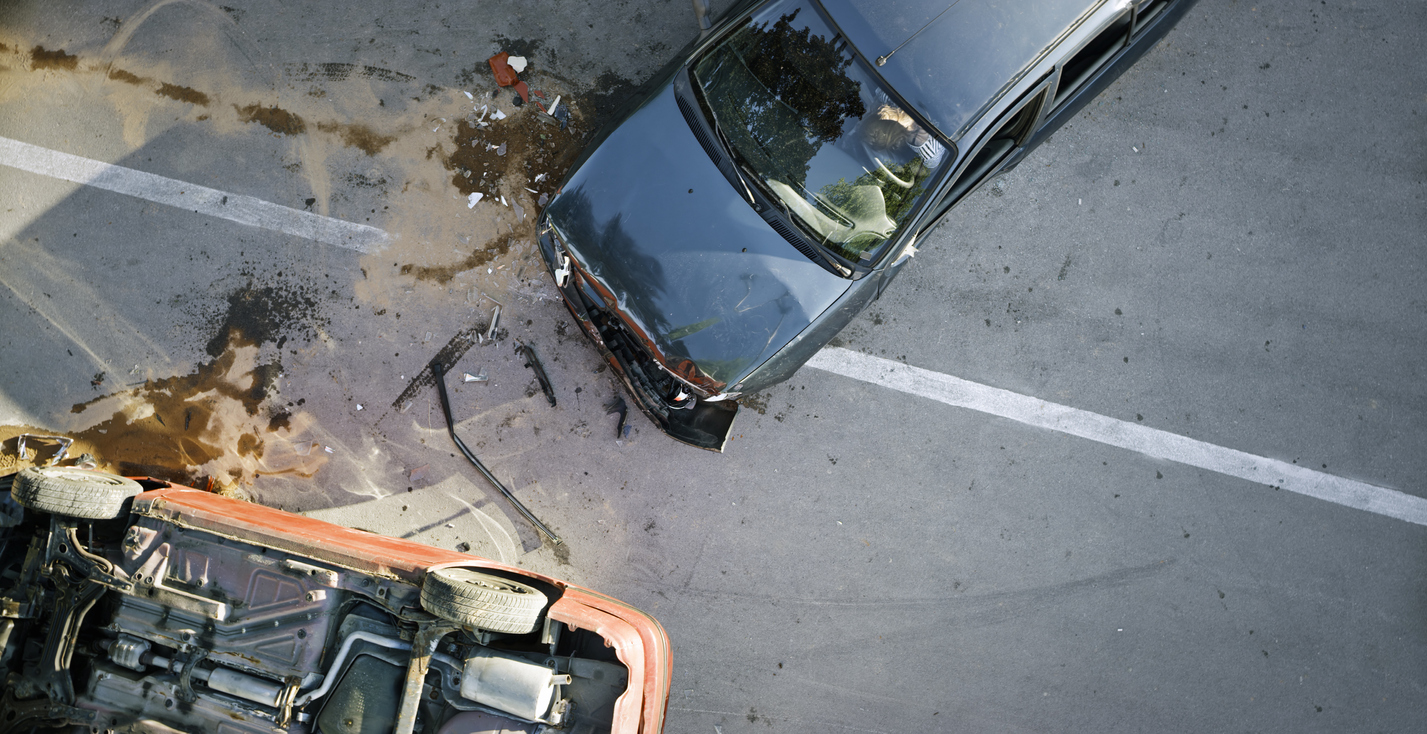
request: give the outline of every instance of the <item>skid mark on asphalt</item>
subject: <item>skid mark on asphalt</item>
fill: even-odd
[[[893,361],[840,348],[824,348],[806,364],[810,367],[937,401],[1088,439],[1093,441],[1200,468],[1416,524],[1427,525],[1427,500],[1413,495],[1308,469],[1297,465],[1191,439],[1182,436]]]
[[[90,186],[246,225],[280,232],[367,254],[380,251],[392,240],[391,236],[381,229],[283,206],[252,197],[227,192],[44,148],[0,136],[0,164],[40,175]]]

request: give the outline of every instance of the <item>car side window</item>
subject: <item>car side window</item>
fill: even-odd
[[[1051,106],[1053,111],[1074,97],[1076,91],[1083,87],[1114,55],[1126,46],[1132,27],[1132,12],[1126,11],[1071,56],[1061,65],[1055,96]]]
[[[984,142],[963,169],[955,182],[932,209],[933,213],[929,221],[935,222],[958,201],[993,174],[1015,149],[1027,140],[1041,117],[1040,113],[1048,93],[1048,85],[1042,85],[1028,94],[1007,114],[996,128],[984,138]]]

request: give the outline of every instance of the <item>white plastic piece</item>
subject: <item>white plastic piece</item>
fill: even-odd
[[[502,120],[507,117],[501,110],[497,109],[492,113],[492,119],[497,120]]]
[[[558,94],[553,103],[552,103],[547,111],[547,114],[553,117],[559,105],[562,97]]]
[[[503,195],[502,194],[500,198],[503,206],[509,206],[507,202],[507,201]]]
[[[506,63],[518,74],[523,72],[526,67],[528,62],[526,58],[522,56],[509,56]]]
[[[554,700],[556,677],[554,670],[524,659],[479,647],[472,656],[466,660],[460,691],[462,697],[528,720],[543,719]]]
[[[466,97],[467,95],[468,100],[472,100],[474,99],[473,94],[467,91],[463,91]]]
[[[473,207],[483,198],[483,194],[479,193],[473,193],[468,196],[468,209]]]

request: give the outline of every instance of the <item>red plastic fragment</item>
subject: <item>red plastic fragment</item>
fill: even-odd
[[[505,52],[501,52],[491,57],[488,61],[494,76],[499,86],[504,87],[510,86],[519,82],[518,76],[513,68],[509,66],[508,62],[509,54]]]

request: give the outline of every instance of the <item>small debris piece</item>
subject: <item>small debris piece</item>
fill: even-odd
[[[429,466],[429,464],[423,465],[410,470],[409,475],[409,480],[414,482],[420,481],[424,477]]]
[[[517,219],[517,223],[523,222],[525,215],[524,209],[520,206],[518,202],[513,202],[512,206],[513,206]]]
[[[507,149],[507,144],[503,142],[496,148],[496,152],[498,156],[502,156],[506,155]]]
[[[509,205],[506,199],[502,194],[500,198],[503,206],[509,206]]]
[[[491,116],[493,120],[501,120],[506,119],[507,116],[501,111],[499,109],[495,109]]]
[[[534,183],[538,183],[542,181],[546,178],[547,174],[545,173],[539,173],[533,180]]]
[[[550,116],[555,117],[562,97],[558,94],[556,98],[547,112]]]
[[[463,91],[463,93],[467,96],[468,100],[473,100],[474,98],[475,97],[471,93],[467,91]]]
[[[628,407],[622,396],[616,395],[609,401],[604,404],[606,414],[618,413],[618,422],[616,428],[616,438],[617,440],[623,437],[626,431],[626,423],[628,411]]]
[[[501,311],[501,307],[499,305],[494,308],[491,322],[485,337],[487,339],[493,339],[497,329]]]
[[[324,446],[324,451],[329,454],[334,454],[334,450],[329,446]]]
[[[464,553],[471,551],[471,545],[466,542],[461,542],[456,545],[456,551]]]
[[[472,208],[482,199],[484,195],[480,193],[471,193],[468,197],[468,209]]]
[[[545,207],[549,200],[549,197],[547,193],[541,193],[537,201],[537,205],[541,207]]]
[[[469,373],[463,373],[463,381],[467,383],[474,382],[485,382],[489,380],[489,378],[484,367],[482,367],[478,375],[472,375]]]
[[[356,407],[356,411],[360,411],[364,409],[362,404],[357,404]]]
[[[526,67],[528,62],[526,58],[522,56],[509,56],[507,59],[507,64],[517,73],[523,73]]]
[[[552,386],[540,360],[533,347],[517,341],[516,346],[517,352],[523,354],[527,360],[524,366],[532,369],[551,407],[556,407],[556,397]]]

